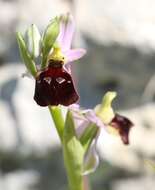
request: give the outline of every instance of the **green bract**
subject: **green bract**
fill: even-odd
[[[94,124],[90,124],[85,130],[80,138],[80,141],[83,146],[86,152],[88,150],[92,142],[96,136],[99,128]]]
[[[38,28],[37,29],[36,25],[32,24],[28,29],[26,33],[26,41],[27,47],[32,58],[32,59],[37,58],[40,54],[40,47],[41,43],[40,42],[41,38]]]
[[[20,54],[28,70],[32,75],[34,77],[36,77],[37,73],[37,69],[34,60],[35,62],[35,58],[42,56],[42,61],[41,68],[45,68],[47,63],[47,58],[56,40],[59,33],[59,19],[57,16],[56,18],[51,21],[51,22],[47,27],[42,38],[42,40],[38,29],[34,24],[29,27],[26,33],[26,38],[25,40],[20,32],[17,33],[17,39],[20,51]]]
[[[82,190],[83,188],[82,174],[83,166],[84,153],[84,149],[77,137],[76,135],[75,128],[77,126],[75,126],[72,114],[70,111],[68,111],[66,120],[65,125],[63,139],[63,149],[65,164],[68,175],[68,177],[70,188],[72,190]]]
[[[42,63],[41,67],[44,68],[46,67],[47,62],[47,58],[56,40],[59,33],[59,19],[57,16],[56,18],[51,21],[51,22],[47,27],[44,33],[42,41]]]
[[[37,69],[36,68],[35,63],[31,57],[30,53],[29,53],[24,40],[22,35],[19,31],[16,35],[19,47],[20,53],[21,56],[28,70],[32,75],[34,77],[36,77],[37,73]]]

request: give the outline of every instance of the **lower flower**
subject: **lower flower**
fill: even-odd
[[[106,93],[101,104],[96,107],[95,110],[87,109],[89,110],[80,110],[79,106],[77,105],[73,105],[69,108],[73,115],[76,128],[77,137],[81,140],[81,143],[85,146],[86,143],[87,150],[85,154],[83,166],[84,170],[83,171],[83,175],[86,175],[92,172],[97,168],[99,161],[98,155],[96,149],[97,140],[101,130],[104,130],[107,134],[112,132],[113,131],[117,132],[117,133],[121,138],[124,144],[129,144],[129,134],[130,130],[133,125],[133,123],[127,118],[114,112],[111,106],[112,101],[115,97],[117,95],[113,92],[110,92]]]
[[[101,104],[96,106],[95,109],[95,111],[98,116],[102,121],[106,127],[107,131],[109,131],[112,135],[113,131],[115,134],[121,135],[120,136],[124,144],[129,144],[129,134],[130,130],[133,125],[133,124],[128,118],[121,115],[117,113],[115,113],[113,109],[111,104],[112,104],[113,99],[116,97],[116,93],[114,92],[107,92],[103,98],[103,99]]]

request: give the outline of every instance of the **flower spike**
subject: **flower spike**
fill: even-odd
[[[34,99],[39,106],[48,106],[51,115],[62,144],[65,166],[67,171],[70,189],[79,190],[83,189],[83,176],[95,171],[99,163],[99,159],[96,148],[97,143],[101,130],[103,130],[103,138],[107,136],[111,129],[115,130],[120,137],[124,144],[129,144],[129,133],[133,123],[127,118],[114,112],[112,106],[112,102],[116,96],[116,92],[107,92],[103,98],[101,104],[96,106],[94,110],[90,109],[85,110],[81,109],[79,105],[74,103],[78,102],[79,96],[74,85],[71,73],[71,63],[74,61],[79,59],[85,55],[86,51],[81,48],[75,49],[71,49],[71,45],[73,37],[75,26],[73,18],[70,14],[66,14],[54,18],[47,27],[41,38],[39,31],[35,25],[30,26],[27,32],[27,44],[19,31],[17,34],[17,38],[21,55],[29,73],[32,75],[35,80],[35,86]],[[68,106],[67,113],[64,118],[61,111],[62,106],[58,105]],[[40,67],[35,62],[40,60]]]

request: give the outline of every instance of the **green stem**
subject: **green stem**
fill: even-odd
[[[69,176],[71,175],[67,175],[69,186],[69,190],[85,190],[85,186],[82,175],[81,177],[82,178],[77,181],[79,181],[78,185],[74,184],[73,183],[72,177]]]
[[[88,190],[84,188],[86,187],[86,184],[84,182],[82,174],[82,164],[83,156],[81,153],[79,156],[79,152],[75,151],[76,146],[74,146],[77,142],[76,138],[74,137],[68,140],[66,145],[65,141],[68,139],[63,139],[64,137],[64,129],[65,123],[64,119],[62,115],[61,108],[58,106],[48,106],[48,108],[53,119],[53,121],[56,127],[58,134],[63,145],[64,148],[64,146],[66,147],[64,151],[63,149],[64,159],[64,163],[66,167],[67,176],[69,184],[69,189],[72,190]],[[78,142],[78,144],[81,148],[80,142]],[[69,130],[67,133],[68,134]],[[74,150],[71,149],[73,148]],[[77,156],[76,154],[77,152]],[[78,171],[78,175],[77,173]]]
[[[63,118],[61,110],[59,106],[48,106],[48,108],[52,117],[53,121],[55,125],[59,136],[62,143],[63,137],[64,123],[64,118]]]

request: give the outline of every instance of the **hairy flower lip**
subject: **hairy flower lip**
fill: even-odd
[[[135,126],[134,125],[128,118],[116,113],[114,117],[110,123],[110,126],[116,129],[119,133],[122,140],[125,145],[128,145],[129,143],[129,134],[131,127]]]
[[[41,71],[40,72],[37,76],[36,80],[35,87],[34,99],[38,105],[43,106],[47,106],[51,105],[52,106],[56,106],[60,104],[65,106],[69,106],[69,105],[74,103],[78,101],[79,97],[75,89],[73,81],[71,75],[64,69],[62,64],[59,62],[56,62],[56,66],[54,65],[55,63],[53,63],[46,68],[45,70]]]

